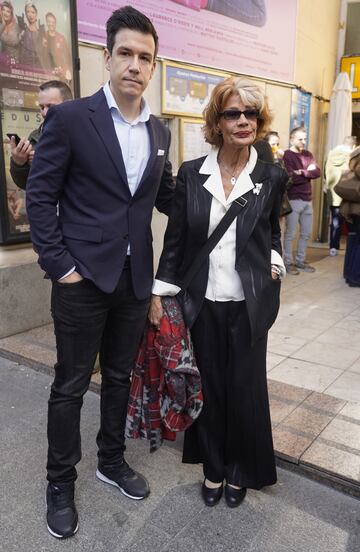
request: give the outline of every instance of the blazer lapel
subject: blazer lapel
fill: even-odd
[[[241,254],[256,224],[258,219],[266,204],[271,191],[271,186],[268,177],[264,181],[263,176],[265,172],[264,168],[264,164],[258,161],[251,176],[254,186],[257,182],[263,184],[259,193],[254,193],[255,187],[242,196],[247,202],[237,217],[236,234],[236,263]]]
[[[213,194],[204,186],[210,175],[198,173],[199,169],[195,169],[195,181],[196,185],[193,186],[192,193],[191,209],[193,216],[196,221],[196,232],[199,239],[199,243],[203,243],[207,241],[208,235],[210,219],[210,213]]]
[[[149,134],[150,142],[150,156],[148,162],[144,171],[140,182],[138,188],[139,189],[143,183],[148,177],[151,173],[151,170],[156,159],[158,149],[159,139],[157,135],[155,126],[152,119],[151,115],[149,119],[146,123],[146,126]]]
[[[109,108],[104,94],[101,89],[99,92],[90,98],[89,110],[90,112],[90,119],[104,144],[112,160],[128,191],[129,195],[131,195],[128,184],[126,172],[121,149],[119,143]]]

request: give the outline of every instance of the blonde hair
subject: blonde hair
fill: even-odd
[[[208,104],[205,108],[203,112],[205,123],[203,130],[206,142],[220,148],[224,140],[218,131],[218,124],[220,117],[220,113],[222,113],[227,102],[231,96],[237,95],[245,105],[248,105],[258,110],[259,114],[256,137],[257,139],[263,137],[269,129],[272,117],[268,104],[267,99],[260,87],[256,85],[251,81],[243,78],[235,78],[231,77],[224,80],[216,85],[213,90]]]

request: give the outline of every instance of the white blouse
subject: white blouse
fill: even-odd
[[[236,218],[211,253],[209,257],[209,271],[208,282],[205,297],[212,301],[242,301],[245,297],[240,277],[235,268],[236,254]],[[217,160],[218,150],[212,149],[198,172],[210,176],[203,185],[212,195],[208,236],[210,236],[234,200],[254,188],[250,175],[256,165],[257,155],[255,148],[251,147],[248,163],[240,174],[228,198],[225,197],[219,165]],[[180,291],[180,287],[155,279],[153,287],[153,295],[175,295]],[[285,276],[285,268],[282,258],[277,251],[271,250],[271,264],[277,264],[281,271],[281,277]]]

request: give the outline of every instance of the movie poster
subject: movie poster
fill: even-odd
[[[1,89],[0,93],[1,111],[1,131],[3,142],[3,153],[1,161],[0,184],[1,203],[0,208],[0,243],[6,243],[29,240],[29,228],[25,207],[25,193],[16,186],[10,175],[10,147],[6,134],[14,134],[27,138],[29,134],[41,125],[42,121],[37,100],[39,85],[50,80],[61,80],[67,84],[75,96],[78,88],[78,76],[75,72],[74,60],[77,55],[77,38],[74,17],[74,0],[39,0],[34,2],[26,0],[1,0],[0,5],[0,69]]]
[[[159,56],[173,60],[238,73],[273,79],[278,81],[293,82],[295,53],[297,5],[298,0],[133,0],[77,0],[78,24],[79,40],[97,44],[105,44],[106,37],[105,24],[112,11],[125,5],[130,4],[147,15],[152,21],[159,36]]]

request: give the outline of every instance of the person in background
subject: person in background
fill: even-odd
[[[271,147],[274,158],[274,162],[277,163],[281,163],[283,159],[284,153],[284,152],[280,147],[280,138],[278,132],[274,131],[271,131],[265,135],[264,139],[268,142]]]
[[[284,153],[274,143],[278,144],[279,138],[277,132],[270,132],[265,135],[264,139],[259,139],[253,144],[258,154],[259,159],[266,162],[278,164],[279,166],[283,167],[282,158]],[[292,210],[290,203],[289,203],[287,191],[292,183],[289,178],[283,193],[280,210],[280,222],[282,245],[283,248],[283,240],[285,225],[285,218]],[[274,146],[270,146],[269,137],[276,137],[276,140],[272,140]],[[276,151],[281,153],[275,158]]]
[[[288,196],[292,211],[286,218],[286,224],[284,238],[284,259],[287,272],[292,275],[298,275],[300,270],[309,273],[315,272],[315,268],[310,265],[306,260],[306,248],[311,234],[313,210],[312,203],[312,188],[311,181],[320,177],[320,170],[311,152],[305,149],[307,138],[306,129],[303,127],[297,127],[292,130],[290,134],[290,149],[286,150],[283,157],[284,166],[292,182],[290,189],[288,191]],[[299,237],[295,259],[295,263],[293,256],[293,248],[295,236],[299,226]]]
[[[335,185],[339,182],[344,172],[349,169],[349,158],[351,153],[356,146],[356,137],[349,136],[344,139],[343,144],[337,146],[329,152],[325,166],[325,178],[324,191],[327,195],[327,199],[330,210],[329,254],[331,256],[336,256],[340,246],[341,228],[343,219],[340,213],[340,207],[341,199],[334,190]]]
[[[350,153],[349,160],[349,170],[344,172],[339,182],[335,187],[335,192],[339,194],[343,199],[340,205],[340,213],[348,223],[349,230],[347,240],[344,264],[344,277],[347,284],[351,287],[360,287],[360,145]]]
[[[208,156],[183,163],[178,173],[175,197],[164,240],[164,247],[154,285],[149,318],[154,325],[159,326],[162,315],[161,295],[177,295],[181,289],[182,279],[205,243],[234,201],[242,203],[242,209],[192,280],[186,291],[187,311],[194,321],[191,327],[195,356],[201,376],[204,399],[201,415],[185,433],[183,462],[203,464],[204,480],[202,487],[202,499],[207,506],[215,506],[221,498],[225,480],[225,500],[229,507],[237,507],[245,497],[246,488],[258,489],[276,483],[276,477],[266,377],[266,354],[267,332],[275,319],[279,308],[280,280],[285,271],[281,255],[279,216],[281,197],[288,177],[283,169],[273,164],[260,161],[253,144],[270,122],[269,108],[263,91],[249,80],[231,78],[216,84],[204,113],[206,141],[213,146]]]
[[[25,190],[27,181],[29,174],[32,160],[43,130],[43,125],[48,111],[51,106],[58,105],[66,101],[73,99],[72,92],[68,85],[58,80],[52,80],[41,84],[39,88],[38,100],[40,111],[43,121],[39,127],[30,133],[27,139],[23,137],[17,145],[13,136],[10,140],[11,157],[10,162],[10,174],[15,184],[20,188]]]

